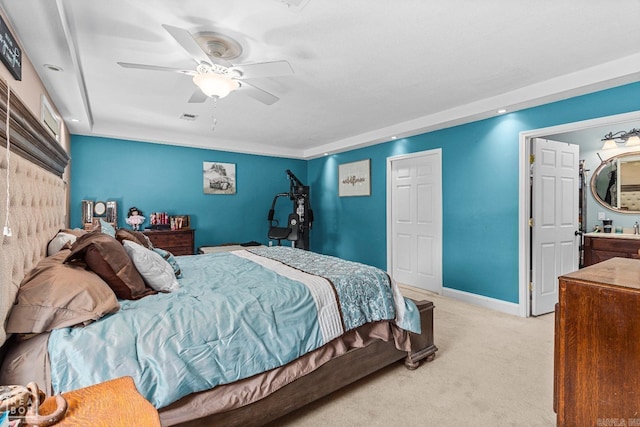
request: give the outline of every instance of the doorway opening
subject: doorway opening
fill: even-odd
[[[531,230],[529,220],[531,218],[530,213],[533,208],[531,199],[530,184],[530,157],[533,139],[537,138],[560,139],[558,135],[568,135],[574,132],[579,132],[591,130],[601,138],[613,127],[629,122],[635,122],[640,121],[640,111],[571,123],[521,132],[519,138],[519,229],[518,233],[519,249],[519,315],[523,317],[531,317],[531,291],[530,284],[535,273],[530,266],[531,250]]]

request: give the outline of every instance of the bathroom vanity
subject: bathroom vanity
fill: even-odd
[[[583,251],[584,255],[584,267],[591,265],[616,257],[640,259],[638,252],[640,249],[640,235],[596,232],[598,233],[588,233],[584,235]]]

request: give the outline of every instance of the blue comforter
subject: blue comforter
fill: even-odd
[[[347,330],[378,320],[395,320],[400,327],[419,333],[419,315],[414,303],[401,297],[395,285],[384,272],[373,267],[286,247],[275,247],[233,252],[177,257],[183,273],[178,290],[168,294],[152,295],[137,301],[122,300],[120,311],[81,328],[57,329],[50,334],[49,347],[53,388],[55,392],[65,392],[122,376],[132,376],[139,391],[157,408],[164,407],[186,395],[236,381],[283,365],[323,345]]]

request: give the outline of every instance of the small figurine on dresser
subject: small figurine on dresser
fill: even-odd
[[[142,216],[142,211],[141,211],[135,207],[131,207],[128,212],[127,216],[126,223],[131,226],[133,230],[139,230],[141,224],[143,224],[145,220],[145,216]]]

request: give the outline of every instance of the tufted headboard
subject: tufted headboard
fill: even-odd
[[[15,299],[20,283],[26,272],[45,256],[47,243],[60,228],[66,228],[67,205],[66,200],[66,186],[62,178],[64,170],[69,160],[69,156],[54,137],[49,134],[43,126],[12,92],[10,100],[9,145],[12,149],[7,153],[7,134],[6,129],[7,105],[7,84],[0,79],[0,231],[4,228],[8,213],[11,236],[1,236],[0,259],[0,339],[0,346],[7,340],[5,329],[7,316]],[[7,211],[7,187],[9,204]]]
[[[621,209],[629,210],[634,211],[640,211],[640,191],[620,191],[620,205]]]

